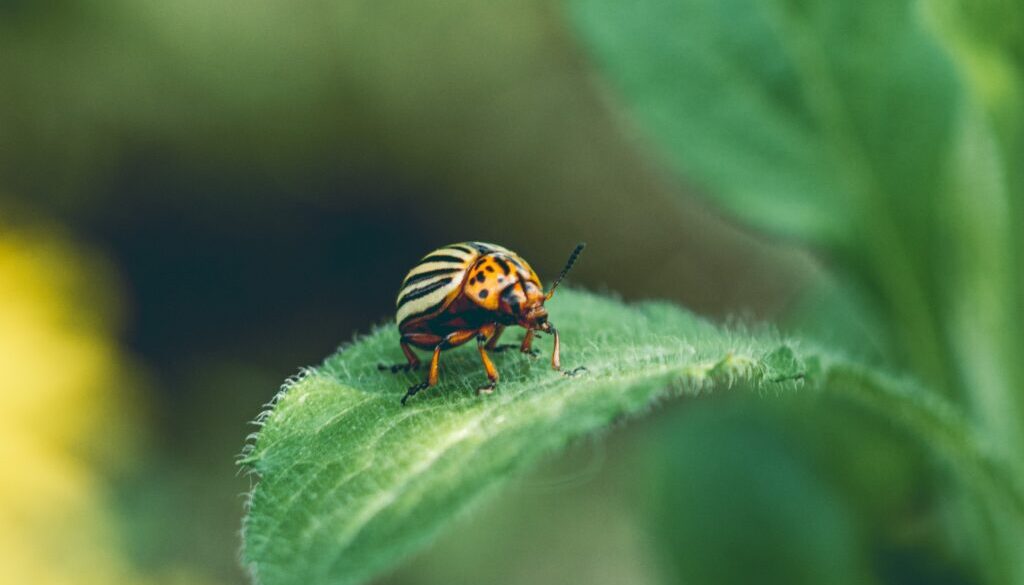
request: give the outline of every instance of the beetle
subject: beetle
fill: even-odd
[[[505,328],[515,325],[525,328],[526,333],[519,347],[521,352],[536,355],[531,345],[538,330],[553,336],[552,368],[560,371],[560,343],[558,331],[550,321],[544,303],[552,297],[559,284],[576,262],[586,244],[578,243],[562,271],[546,294],[536,273],[522,257],[504,247],[484,242],[462,242],[442,247],[427,254],[406,275],[396,299],[396,321],[400,335],[400,345],[408,363],[391,366],[380,364],[377,368],[394,372],[419,369],[421,362],[411,347],[433,351],[426,380],[410,387],[401,400],[402,405],[419,391],[437,385],[439,353],[475,339],[489,382],[476,390],[478,394],[493,392],[500,377],[487,351],[501,351],[510,346],[498,346],[497,342]],[[566,374],[572,375],[585,368],[578,368]]]

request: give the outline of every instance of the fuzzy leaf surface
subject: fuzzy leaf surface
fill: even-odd
[[[494,356],[502,378],[494,395],[478,397],[473,390],[486,381],[474,346],[443,353],[440,386],[420,393],[403,408],[399,401],[408,386],[418,381],[423,372],[395,375],[377,370],[378,362],[397,363],[402,359],[394,326],[384,327],[356,341],[286,385],[262,419],[263,427],[243,455],[242,463],[258,477],[243,530],[245,561],[257,583],[265,585],[363,583],[424,545],[460,513],[547,454],[584,435],[598,431],[667,397],[727,390],[737,381],[767,393],[820,383],[860,397],[969,468],[983,467],[984,457],[971,450],[970,433],[953,412],[912,387],[882,384],[867,391],[861,388],[873,374],[829,365],[831,360],[769,332],[724,329],[667,303],[626,304],[606,297],[564,289],[548,305],[562,335],[564,369],[585,365],[587,372],[569,378],[551,370],[546,354],[536,359],[511,351]],[[534,345],[550,352],[550,337]],[[972,475],[985,479],[987,470]]]

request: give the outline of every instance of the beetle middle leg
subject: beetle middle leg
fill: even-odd
[[[499,325],[497,332],[488,343],[486,347],[487,350],[499,353],[509,350],[518,348],[520,352],[535,357],[539,355],[539,352],[531,347],[534,336],[534,330],[527,330],[527,331],[520,345],[512,344],[504,344],[498,345],[497,340],[505,326]]]
[[[499,340],[506,327],[505,325],[498,324],[494,326],[494,332],[490,337],[485,347],[489,351],[501,352],[508,347],[515,347],[509,344],[498,345]]]
[[[478,349],[487,375],[489,380],[488,384],[477,388],[477,394],[489,394],[493,392],[499,379],[499,375],[493,363],[490,359],[487,353],[488,338],[486,328],[482,328],[477,337],[478,345]],[[498,332],[494,332],[491,337],[498,336]]]
[[[536,357],[539,355],[539,351],[532,348],[532,343],[536,332],[532,329],[528,329],[519,348],[521,353],[527,354]]]

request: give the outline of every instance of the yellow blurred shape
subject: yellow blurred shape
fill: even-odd
[[[0,432],[22,432],[55,449],[77,449],[83,446],[82,441],[102,426],[101,414],[115,393],[117,358],[105,312],[97,311],[95,299],[105,287],[95,263],[76,255],[68,246],[45,240],[0,235],[0,370],[3,379],[0,396]],[[81,274],[85,268],[94,274]]]
[[[140,582],[124,558],[108,508],[104,504],[102,468],[113,462],[101,460],[124,450],[110,443],[125,442],[117,431],[127,427],[116,419],[121,416],[138,416],[137,408],[122,410],[129,391],[119,386],[122,367],[112,331],[111,313],[103,308],[104,299],[111,298],[104,270],[53,232],[18,233],[0,229],[0,471],[0,583],[49,585]]]

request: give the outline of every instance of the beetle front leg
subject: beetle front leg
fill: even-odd
[[[553,346],[553,350],[551,362],[553,369],[560,370],[560,340],[558,332],[553,325],[549,325],[547,330],[552,334],[554,339]]]
[[[560,340],[558,332],[553,326],[549,325],[547,331],[551,333],[554,339],[554,347],[551,361],[553,369],[560,371]],[[580,366],[568,371],[563,371],[562,374],[569,377],[574,376],[588,369],[584,366]]]

